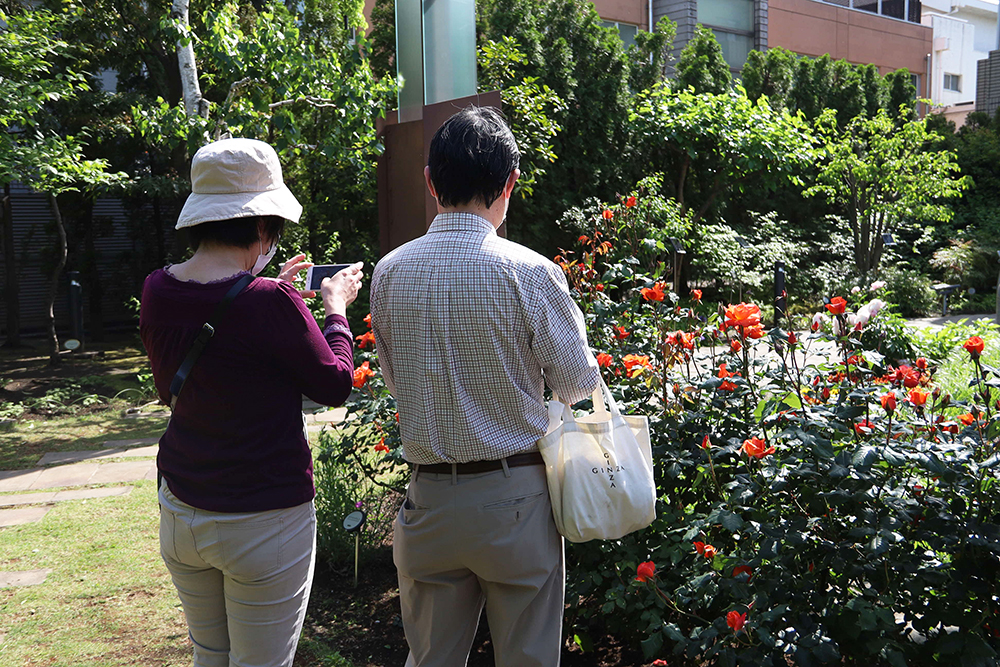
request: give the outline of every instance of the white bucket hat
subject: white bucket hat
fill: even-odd
[[[242,138],[230,138],[209,144],[198,150],[192,160],[191,173],[192,193],[185,202],[174,229],[194,226],[205,222],[257,216],[278,216],[292,222],[298,222],[303,208],[283,182],[281,167],[275,150],[268,144],[257,140]]]

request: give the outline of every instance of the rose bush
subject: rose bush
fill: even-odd
[[[968,374],[977,390],[974,400],[958,403],[935,387],[933,363],[901,356],[912,349],[884,333],[894,317],[878,295],[882,285],[831,298],[809,333],[794,333],[787,327],[763,328],[758,304],[732,304],[713,309],[667,293],[661,301],[644,298],[664,274],[662,263],[642,261],[644,221],[623,206],[611,207],[613,219],[597,218],[582,247],[559,257],[586,311],[591,345],[608,356],[603,375],[626,410],[650,416],[659,495],[658,519],[650,528],[617,542],[586,543],[568,548],[570,621],[577,637],[609,631],[639,640],[648,658],[676,655],[677,664],[768,665],[842,663],[862,665],[994,664],[1000,646],[998,492],[998,407],[1000,371],[977,363],[982,341],[968,340]],[[635,582],[637,564],[653,562],[655,575]],[[638,373],[626,368],[625,359],[640,356],[649,360]],[[598,252],[594,237],[611,244]]]
[[[557,256],[586,319],[589,339],[611,391],[627,412],[649,416],[658,489],[658,517],[651,527],[616,541],[567,545],[567,632],[583,647],[609,632],[640,644],[648,658],[680,665],[926,665],[993,665],[1000,645],[999,417],[1000,370],[983,363],[985,342],[964,340],[973,398],[959,402],[935,384],[936,362],[899,356],[906,348],[869,333],[894,316],[875,288],[832,297],[809,331],[794,333],[788,325],[766,328],[758,303],[707,305],[700,298],[682,301],[669,291],[661,224],[641,190],[618,203],[597,208],[575,248]],[[400,488],[405,481],[394,402],[380,379],[375,352],[366,346],[358,352],[360,386],[341,432],[343,441],[328,449],[328,461],[357,466],[380,483]]]

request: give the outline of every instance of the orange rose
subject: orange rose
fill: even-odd
[[[648,301],[663,302],[665,295],[664,289],[665,285],[660,282],[656,282],[652,288],[642,288],[640,292],[643,298]]]
[[[825,306],[830,313],[834,315],[840,315],[845,312],[847,303],[844,298],[838,296],[831,299],[830,303]]]
[[[599,353],[596,357],[597,362],[600,367],[609,367],[613,364],[613,359],[611,355],[606,353]]]
[[[728,306],[725,310],[725,322],[726,326],[754,327],[760,324],[761,316],[760,308],[755,304],[740,303],[740,304]]]
[[[928,397],[930,393],[919,387],[915,387],[908,393],[908,399],[912,405],[919,407],[925,405]]]
[[[621,359],[625,367],[629,378],[633,378],[639,375],[644,368],[650,368],[651,366],[648,356],[642,355],[628,354]]]
[[[353,385],[355,388],[359,388],[363,387],[369,378],[375,376],[375,372],[370,369],[369,361],[365,361],[362,365],[353,372]]]
[[[880,402],[884,410],[888,413],[892,413],[896,409],[897,403],[895,394],[890,392],[880,397]]]
[[[630,208],[635,206],[637,202],[637,198],[634,196],[630,196],[626,198],[625,203],[626,208]]]
[[[614,216],[614,213],[609,209],[605,209],[602,214],[602,217],[606,220],[612,220]]]
[[[358,347],[362,349],[366,349],[370,344],[374,349],[375,343],[375,337],[371,331],[366,331],[365,333],[356,337],[356,339],[358,342]]]
[[[772,446],[767,448],[765,440],[757,438],[752,438],[744,441],[742,447],[742,451],[748,455],[748,457],[760,459],[775,452],[775,448]]]
[[[699,289],[692,289],[691,292],[691,296],[694,301],[700,302],[702,298],[702,291]]]

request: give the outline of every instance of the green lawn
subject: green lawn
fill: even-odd
[[[163,433],[167,420],[166,416],[135,419],[123,419],[118,411],[105,411],[88,415],[45,419],[33,419],[28,415],[19,420],[14,430],[0,433],[0,470],[13,470],[34,467],[44,453],[79,450],[95,450],[105,448],[104,442],[110,440],[157,437]]]
[[[32,587],[0,589],[0,665],[63,667],[135,665],[165,667],[189,667],[191,651],[183,616],[175,591],[158,553],[158,509],[154,482],[138,482],[129,496],[56,503],[40,522],[0,529],[0,571],[52,570],[44,584]],[[164,430],[165,419],[122,419],[117,411],[84,416],[20,422],[14,432],[0,434],[0,469],[31,467],[44,452],[104,448],[104,440],[157,436]],[[352,667],[350,663],[322,641],[314,640],[306,630],[295,663],[296,667]]]

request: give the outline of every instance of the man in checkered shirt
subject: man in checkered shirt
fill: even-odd
[[[425,172],[428,189],[438,202],[438,214],[425,235],[393,251],[379,262],[373,273],[371,308],[373,329],[383,375],[398,404],[404,456],[413,465],[410,486],[394,526],[394,560],[398,570],[402,618],[410,651],[406,667],[458,667],[465,666],[484,604],[498,667],[551,667],[559,665],[565,585],[563,542],[555,527],[537,440],[547,432],[548,416],[543,394],[545,384],[571,403],[589,396],[600,381],[597,364],[587,345],[583,317],[572,300],[561,268],[533,251],[497,236],[519,173],[519,153],[513,136],[496,109],[471,107],[453,115],[434,135]]]

